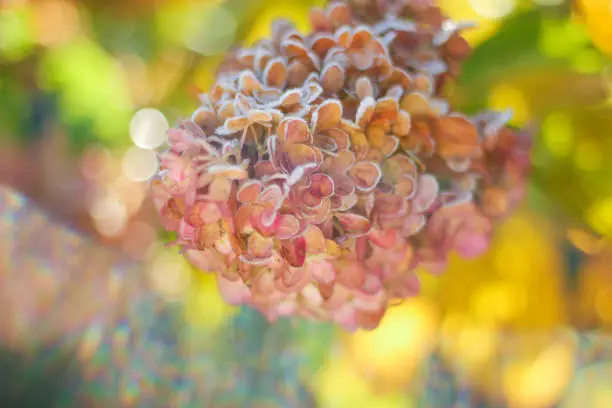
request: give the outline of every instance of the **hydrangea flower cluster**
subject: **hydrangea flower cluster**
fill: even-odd
[[[494,220],[504,216],[522,197],[527,166],[528,139],[506,127],[507,113],[486,112],[472,118],[452,110],[443,94],[445,84],[455,76],[471,49],[459,33],[468,26],[449,21],[427,0],[383,0],[376,3],[354,0],[311,12],[313,33],[301,35],[289,21],[275,21],[270,39],[231,53],[220,68],[217,82],[210,92],[201,96],[201,105],[190,118],[169,132],[169,149],[159,155],[163,167],[152,188],[164,227],[177,233],[177,243],[191,262],[204,271],[217,274],[219,290],[229,303],[251,305],[272,320],[295,314],[318,320],[333,321],[349,330],[376,328],[388,307],[419,292],[415,268],[422,265],[433,271],[442,271],[451,250],[467,257],[477,256],[487,249]]]

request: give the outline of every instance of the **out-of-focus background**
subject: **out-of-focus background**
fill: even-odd
[[[444,387],[441,370],[450,372],[460,391],[469,383],[469,395],[446,396],[475,407],[474,393],[495,406],[530,407],[612,407],[612,346],[604,346],[612,325],[612,47],[612,2],[607,0],[440,0],[439,4],[453,19],[476,21],[479,27],[465,33],[475,50],[453,91],[454,106],[470,113],[486,108],[514,110],[513,124],[534,130],[533,170],[528,198],[518,212],[499,227],[492,250],[473,262],[454,259],[444,277],[431,277],[421,272],[424,294],[391,310],[377,331],[346,334],[326,325],[290,326],[303,331],[289,341],[294,354],[300,355],[300,381],[309,391],[309,406],[334,407],[435,407]],[[260,368],[283,356],[273,345],[281,331],[263,336],[255,329],[238,334],[228,321],[236,321],[243,312],[225,305],[217,294],[214,278],[191,269],[176,250],[166,249],[147,195],[147,181],[159,168],[153,151],[164,143],[167,129],[198,106],[198,94],[213,84],[215,68],[226,51],[237,43],[249,44],[268,35],[270,21],[280,17],[293,20],[301,30],[308,30],[308,8],[323,5],[319,0],[4,0],[0,5],[0,183],[32,199],[63,232],[19,210],[29,207],[17,198],[0,200],[1,229],[20,231],[23,241],[43,245],[53,258],[34,258],[37,246],[5,252],[20,257],[0,260],[0,304],[14,316],[0,319],[0,341],[8,349],[27,354],[51,337],[54,343],[81,330],[85,339],[74,342],[87,377],[108,370],[107,363],[122,368],[133,356],[91,358],[106,344],[94,322],[109,322],[87,313],[105,301],[84,288],[109,279],[105,255],[70,260],[75,249],[66,243],[87,239],[93,253],[111,253],[123,262],[145,265],[147,287],[174,309],[182,341],[193,356],[212,352],[210,344],[241,335],[266,344],[252,350],[226,350],[222,353],[260,358]],[[186,390],[175,382],[165,391],[173,396],[173,405],[145,405],[152,386],[136,381],[119,386],[121,406],[255,406],[255,398],[261,406],[275,406],[273,395],[247,395],[242,399],[222,402],[185,397]],[[166,356],[165,369],[198,378],[210,387],[234,388],[214,378],[220,372],[199,373],[173,365],[173,357]],[[112,345],[141,334],[128,318],[113,320]],[[0,248],[10,248],[17,236],[0,230]],[[598,337],[584,346],[577,333],[596,331]],[[100,390],[89,395],[91,406],[105,406]],[[40,302],[38,291],[48,292],[53,286],[54,302]],[[79,299],[57,313],[58,299]],[[151,310],[151,327],[168,324]],[[132,377],[148,377],[146,363]],[[64,264],[69,263],[76,273],[66,277]],[[42,334],[41,324],[55,326]],[[159,358],[147,353],[145,362]]]

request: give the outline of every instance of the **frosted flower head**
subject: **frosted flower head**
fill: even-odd
[[[270,39],[231,53],[219,69],[218,80],[189,119],[170,131],[168,150],[160,154],[162,169],[152,188],[164,228],[176,232],[176,243],[192,263],[207,273],[216,273],[220,292],[229,303],[253,306],[272,320],[285,316],[299,315],[309,319],[332,321],[350,330],[376,328],[390,306],[419,292],[415,268],[422,265],[441,272],[450,251],[466,257],[478,256],[488,247],[494,220],[505,216],[521,199],[528,163],[523,138],[505,126],[506,115],[487,112],[473,118],[453,111],[443,94],[443,84],[454,77],[470,49],[460,35],[466,25],[451,23],[428,0],[364,2],[353,0],[311,12],[313,32],[303,36],[287,21],[275,22]]]

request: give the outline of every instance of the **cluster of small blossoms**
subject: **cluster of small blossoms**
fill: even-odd
[[[273,24],[271,39],[232,53],[220,67],[218,81],[192,116],[169,132],[169,149],[161,154],[162,170],[152,186],[164,227],[175,232],[186,257],[201,270],[216,273],[219,289],[228,302],[253,306],[272,320],[281,316],[298,315],[317,320],[332,321],[350,330],[376,328],[388,307],[419,292],[415,269],[419,264],[441,272],[450,251],[469,257],[479,255],[488,247],[493,221],[505,215],[521,199],[528,162],[526,138],[506,127],[507,114],[487,112],[472,118],[453,111],[443,96],[443,84],[457,74],[461,61],[469,55],[469,47],[459,32],[466,27],[445,19],[428,0],[366,2],[355,0],[311,12],[313,33],[301,35],[289,21],[279,21]]]

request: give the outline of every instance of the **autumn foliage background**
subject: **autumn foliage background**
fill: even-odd
[[[441,278],[422,274],[422,295],[393,309],[376,331],[351,334],[327,327],[296,346],[311,358],[316,374],[308,379],[321,406],[407,406],[418,403],[406,390],[421,378],[421,367],[433,351],[478,383],[482,393],[502,396],[511,406],[547,407],[563,397],[570,406],[612,406],[610,382],[590,385],[599,399],[592,405],[573,405],[567,386],[574,367],[567,363],[574,353],[559,336],[567,328],[608,332],[612,327],[612,182],[612,103],[612,5],[607,0],[440,0],[439,4],[453,19],[475,21],[479,27],[465,33],[475,50],[452,92],[454,104],[468,113],[485,108],[514,110],[513,124],[534,132],[533,165],[528,197],[518,212],[498,228],[491,251],[474,261],[455,259]],[[159,166],[151,149],[163,142],[166,129],[195,108],[199,91],[209,89],[222,56],[236,41],[248,44],[269,35],[270,22],[278,17],[292,19],[300,29],[308,29],[308,9],[322,4],[315,1],[238,0],[216,1],[132,1],[11,0],[0,4],[0,182],[23,192],[67,225],[145,265],[160,296],[180,305],[191,337],[220,332],[238,310],[226,305],[217,294],[213,278],[193,270],[175,251],[164,248],[157,217],[147,196],[147,181]],[[611,366],[597,368],[609,375]],[[540,377],[549,378],[543,387]]]

